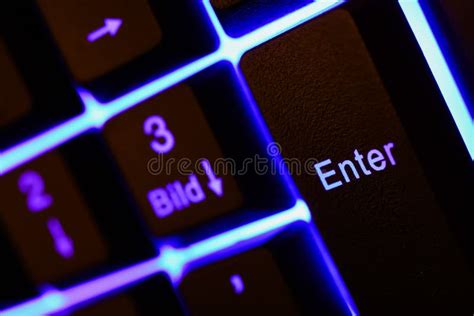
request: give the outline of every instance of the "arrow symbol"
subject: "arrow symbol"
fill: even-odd
[[[208,184],[208,188],[215,193],[219,197],[223,195],[223,188],[222,179],[216,177],[216,176],[213,170],[209,161],[204,159],[201,163],[201,164],[209,180]]]
[[[74,247],[73,242],[66,233],[60,221],[56,218],[50,218],[47,222],[47,226],[51,236],[53,239],[56,251],[63,257],[67,259],[71,258],[74,254]]]
[[[89,42],[93,42],[108,34],[111,36],[115,36],[117,33],[122,24],[122,19],[111,18],[108,18],[104,19],[104,26],[92,32],[86,37]]]

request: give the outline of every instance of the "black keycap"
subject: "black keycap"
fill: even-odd
[[[221,262],[197,270],[185,278],[180,286],[180,290],[183,296],[185,304],[189,310],[191,315],[216,315],[222,313],[229,315],[243,315],[247,314],[264,315],[299,315],[291,294],[271,254],[267,250],[257,249],[227,259]]]
[[[0,12],[0,65],[2,70],[0,76],[0,148],[4,149],[38,133],[70,118],[81,113],[83,107],[67,73],[62,64],[51,40],[38,19],[34,10],[28,5],[28,1],[4,3]]]
[[[182,297],[183,303],[190,315],[277,315],[351,315],[351,303],[345,300],[343,290],[331,274],[331,269],[323,259],[321,249],[317,248],[313,231],[306,223],[298,223],[292,225],[285,230],[272,237],[261,246],[239,253],[230,253],[217,256],[209,262],[198,262],[196,266],[191,265],[177,287]]]
[[[106,123],[104,131],[107,140],[133,193],[139,204],[145,218],[154,233],[160,236],[181,231],[194,225],[203,223],[219,215],[236,210],[241,206],[242,198],[236,183],[231,175],[216,175],[215,161],[223,156],[197,100],[189,87],[184,84],[170,89]]]
[[[183,0],[168,2],[141,0],[132,2],[124,0],[114,1],[75,0],[66,2],[58,0],[35,0],[76,81],[88,87],[101,99],[111,99],[152,78],[212,51],[216,45],[216,40],[201,2],[187,1]]]
[[[172,234],[202,239],[204,234],[215,234],[244,223],[270,215],[295,205],[295,198],[285,179],[271,170],[275,169],[274,155],[269,154],[268,143],[255,116],[256,110],[244,93],[233,66],[226,62],[221,62],[198,74],[181,84],[164,91],[110,120],[104,127],[104,135],[128,185],[135,198],[146,221],[155,235],[160,237]]]
[[[92,275],[151,256],[155,252],[133,214],[132,205],[128,202],[125,194],[120,189],[115,188],[113,171],[106,171],[112,168],[94,135],[86,135],[58,149],[53,150],[3,176],[0,181],[0,188],[5,195],[0,204],[0,221],[9,239],[21,258],[29,277],[37,284],[50,283],[63,284]]]
[[[87,1],[79,0],[73,1],[37,0],[39,5],[76,79],[81,82],[90,81],[149,51],[159,44],[162,38],[161,28],[155,18],[147,0],[141,0],[132,2],[124,1]]]
[[[63,160],[56,152],[51,152],[46,155],[3,177],[1,181],[1,188],[7,198],[2,201],[1,216],[30,273],[38,283],[54,281],[73,272],[84,269],[104,261],[107,256],[107,247],[97,227],[92,218],[78,187]]]
[[[337,10],[311,21],[248,53],[243,57],[241,68],[253,94],[277,142],[282,145],[283,153],[289,158],[296,158],[302,162],[314,160],[313,167],[293,177],[310,207],[327,244],[362,314],[369,315],[400,315],[409,310],[416,314],[470,313],[473,294],[471,274],[454,239],[395,111],[350,15],[345,10]]]
[[[101,316],[106,315],[141,316],[163,315],[172,316],[184,316],[180,301],[176,295],[173,287],[167,278],[163,276],[155,276],[150,279],[143,281],[129,289],[124,290],[109,297],[105,297],[100,300],[71,309],[67,314],[73,316]],[[57,313],[64,316],[64,313]]]
[[[280,18],[313,2],[312,0],[211,0],[211,3],[215,9],[218,17],[226,32],[233,37],[239,37],[271,22]]]

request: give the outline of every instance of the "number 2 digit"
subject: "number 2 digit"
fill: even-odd
[[[165,120],[159,116],[149,116],[144,123],[144,133],[148,135],[152,135],[156,138],[150,143],[151,148],[158,154],[165,154],[172,150],[173,146],[174,148],[175,140],[173,134],[167,129]]]
[[[26,195],[26,200],[28,208],[32,212],[39,212],[51,206],[53,200],[51,196],[44,191],[44,182],[42,177],[37,172],[33,171],[27,171],[21,175],[18,182],[18,186],[21,192]]]

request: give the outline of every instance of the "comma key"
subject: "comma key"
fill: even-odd
[[[0,189],[4,198],[0,201],[0,220],[5,227],[14,245],[17,249],[31,277],[36,283],[55,282],[90,268],[105,261],[108,255],[106,244],[93,219],[80,191],[58,151],[52,151],[16,170],[3,176],[0,182]]]
[[[144,218],[155,234],[160,236],[181,231],[237,209],[241,204],[242,198],[233,176],[217,174],[213,163],[223,156],[197,100],[189,87],[183,84],[172,88],[115,118],[105,125],[105,137],[143,213]]]
[[[270,252],[264,249],[255,249],[193,271],[185,277],[180,285],[179,290],[183,296],[184,302],[191,315],[199,316],[224,314],[229,315],[301,315],[289,289],[277,265]]]
[[[206,262],[204,266],[200,264],[195,266],[191,264],[179,280],[178,291],[183,297],[183,302],[191,315],[239,315],[318,315],[343,316],[354,315],[354,310],[344,293],[341,285],[332,277],[331,268],[325,260],[321,260],[322,250],[317,246],[313,229],[303,222],[298,222],[291,225],[256,248],[243,250],[239,253],[228,252],[217,258],[209,258],[210,262]]]

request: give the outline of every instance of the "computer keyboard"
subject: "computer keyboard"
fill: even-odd
[[[1,153],[0,250],[3,258],[0,273],[0,315],[465,315],[474,314],[472,203],[474,188],[474,144],[472,46],[474,9],[470,1],[274,0],[89,1],[21,0],[0,5],[0,143]]]

